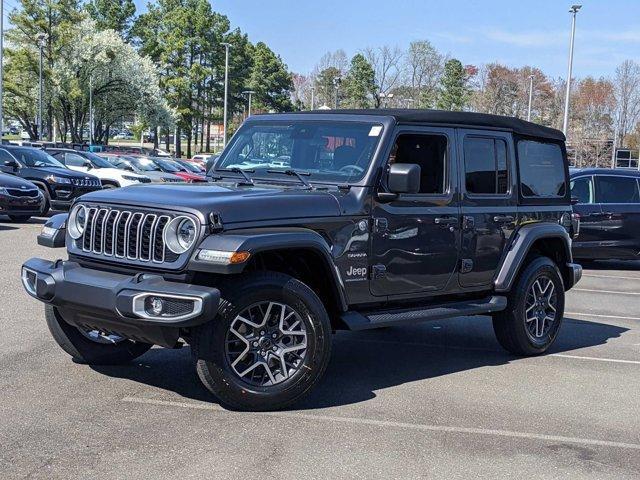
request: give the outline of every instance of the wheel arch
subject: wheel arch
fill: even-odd
[[[256,229],[238,230],[212,235],[204,239],[195,252],[189,264],[189,270],[219,274],[238,274],[251,271],[274,271],[287,274],[307,284],[318,295],[325,305],[331,318],[337,318],[338,314],[347,310],[347,303],[344,289],[334,263],[330,246],[327,240],[315,231],[303,228],[273,228],[271,229]],[[246,251],[251,254],[249,260],[243,264],[220,266],[197,260],[198,250],[207,249],[234,252]]]
[[[573,274],[569,266],[572,262],[571,239],[567,231],[559,224],[544,223],[527,225],[520,228],[515,234],[509,249],[504,257],[494,281],[495,290],[499,292],[506,292],[510,290],[519,273],[528,263],[533,256],[546,256],[556,263],[564,282],[566,290],[570,289],[574,283]]]

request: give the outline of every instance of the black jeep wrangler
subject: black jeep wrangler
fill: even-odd
[[[466,315],[490,315],[500,345],[518,356],[543,354],[556,339],[563,317],[565,292],[581,278],[581,266],[572,263],[571,240],[577,229],[572,216],[564,135],[558,131],[511,118],[480,114],[413,110],[338,111],[254,116],[243,124],[210,172],[211,184],[145,185],[88,194],[77,200],[69,214],[52,217],[39,237],[40,244],[66,248],[70,259],[53,262],[35,258],[23,264],[22,279],[26,292],[45,303],[46,320],[56,342],[79,363],[122,363],[144,354],[153,344],[173,348],[190,343],[200,379],[222,404],[233,409],[262,410],[282,408],[301,398],[319,381],[329,361],[332,330],[363,330]]]

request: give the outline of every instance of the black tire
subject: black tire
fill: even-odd
[[[48,327],[54,339],[62,349],[72,357],[74,361],[78,363],[100,365],[114,365],[127,363],[147,352],[153,346],[147,343],[135,342],[127,339],[111,344],[99,343],[90,339],[81,333],[79,329],[67,323],[57,309],[49,305],[45,305],[45,314]]]
[[[30,215],[9,215],[9,218],[14,222],[19,222],[23,223],[28,221],[31,217]]]
[[[503,311],[493,315],[493,326],[498,341],[503,348],[516,355],[527,356],[540,355],[547,351],[555,340],[560,329],[564,313],[565,293],[563,281],[557,266],[552,260],[546,257],[535,257],[530,260],[518,277],[508,297],[508,307]],[[527,299],[535,282],[540,279],[550,280],[553,284],[555,294],[554,315],[554,321],[548,323],[548,331],[542,335],[546,321],[542,321],[541,335],[539,338],[531,332],[529,328],[538,328],[526,320],[526,309]]]
[[[43,195],[44,200],[42,206],[42,208],[40,214],[42,216],[44,216],[50,211],[51,207],[50,199],[50,195],[46,187],[41,186],[37,185],[40,189]]]
[[[293,404],[307,394],[321,378],[329,362],[331,347],[331,327],[328,315],[321,301],[309,287],[288,275],[272,272],[258,272],[244,275],[224,288],[218,313],[214,320],[193,331],[192,346],[197,362],[197,372],[202,382],[218,399],[223,406],[230,409],[248,411],[265,411],[281,409]],[[253,384],[234,370],[228,354],[227,334],[237,316],[248,308],[265,302],[278,302],[296,311],[306,331],[304,357],[299,360],[295,371],[287,378],[271,385],[259,385]]]

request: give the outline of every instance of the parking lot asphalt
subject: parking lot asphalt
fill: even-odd
[[[585,271],[584,279],[568,294],[565,321],[551,353],[537,358],[515,358],[498,347],[488,317],[465,318],[361,333],[341,332],[335,335],[332,360],[323,380],[310,396],[290,411],[269,413],[240,413],[223,410],[199,383],[187,348],[180,350],[153,349],[128,366],[96,367],[74,364],[47,332],[42,305],[24,294],[19,276],[21,262],[34,255],[54,259],[66,253],[37,246],[35,239],[43,221],[37,218],[26,224],[12,224],[0,219],[0,478],[222,478],[448,478],[544,478],[617,479],[640,478],[640,262],[602,262]]]

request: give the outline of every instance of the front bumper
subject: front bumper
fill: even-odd
[[[120,335],[135,340],[172,347],[176,344],[181,328],[197,326],[213,319],[217,312],[221,293],[214,288],[165,281],[161,276],[146,274],[127,275],[86,268],[75,262],[59,260],[55,262],[33,257],[22,266],[22,278],[25,289],[34,298],[58,308],[66,322],[84,329],[96,329]],[[164,309],[159,312],[153,310],[154,301]]]
[[[4,196],[0,196],[0,214],[11,215],[38,215],[42,209],[43,196],[39,195],[36,197],[24,197]]]

